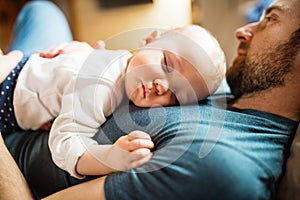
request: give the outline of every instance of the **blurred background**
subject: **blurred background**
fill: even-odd
[[[237,42],[234,36],[234,30],[250,21],[249,13],[258,4],[259,0],[51,0],[63,10],[70,24],[75,40],[85,41],[93,45],[98,39],[106,40],[112,36],[121,32],[128,31],[133,29],[149,27],[154,28],[167,29],[190,24],[200,24],[211,32],[219,41],[226,55],[228,64],[231,63],[236,54]],[[4,52],[9,43],[12,27],[17,14],[23,6],[28,0],[0,0],[0,47]]]

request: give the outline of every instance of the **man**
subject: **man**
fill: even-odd
[[[227,79],[235,98],[224,105],[224,98],[216,95],[207,102],[201,102],[197,105],[182,107],[158,108],[147,110],[135,108],[128,115],[122,106],[103,127],[97,137],[104,137],[105,133],[127,132],[137,126],[150,133],[156,147],[153,158],[142,167],[128,172],[120,172],[80,184],[54,194],[45,199],[252,199],[270,199],[275,198],[276,191],[284,162],[286,158],[286,148],[290,143],[300,118],[299,92],[300,68],[299,52],[300,46],[300,2],[296,0],[279,0],[266,10],[265,15],[259,23],[250,24],[237,30],[236,36],[240,42],[238,50],[238,55],[233,65],[227,72]],[[55,177],[57,173],[51,173],[49,168],[35,168],[36,177],[46,184],[52,183],[49,179],[55,179],[57,185],[63,182]],[[17,154],[13,143],[18,143],[22,136],[6,136],[7,145],[11,148],[13,155]],[[21,168],[35,195],[38,193],[28,169]],[[46,154],[41,151],[40,164],[48,159]],[[106,135],[111,142],[119,136]],[[28,162],[30,168],[38,166],[32,162]],[[33,133],[28,134],[24,133],[28,142],[30,137]],[[33,137],[38,140],[37,136]]]

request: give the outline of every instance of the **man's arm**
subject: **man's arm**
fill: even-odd
[[[0,169],[0,199],[3,200],[12,200],[17,199],[15,200],[23,199],[25,200],[34,199],[27,183],[21,172],[9,152],[3,140],[1,132],[0,134],[0,164],[1,162]]]
[[[44,198],[44,200],[62,200],[60,199],[68,200],[81,199],[85,199],[94,200],[92,199],[99,200],[105,200],[104,185],[104,181],[105,183],[106,176],[90,181],[65,189],[54,194],[48,197]]]
[[[5,145],[1,133],[0,136],[0,163],[2,163],[0,166],[0,200],[17,200],[21,199],[26,200],[30,200],[34,199],[33,196],[25,179]],[[45,200],[49,200],[62,199],[66,200],[71,199],[88,199],[92,200],[94,199],[101,200],[105,200],[104,187],[104,182],[106,177],[102,177],[97,179],[74,186],[61,191],[54,194],[50,196],[45,198]]]
[[[17,65],[22,59],[23,57],[23,53],[19,51],[12,51],[7,54],[3,54],[2,50],[0,48],[0,61],[1,65],[0,72],[0,83],[2,83],[6,78],[9,74]]]

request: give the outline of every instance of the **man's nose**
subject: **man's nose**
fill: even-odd
[[[254,35],[256,29],[257,23],[251,23],[239,28],[235,31],[235,35],[237,39],[241,42],[245,43],[250,42]]]
[[[169,89],[168,86],[169,88],[168,82],[164,80],[159,79],[155,79],[154,84],[154,85],[156,92],[157,95],[162,95],[166,93]]]

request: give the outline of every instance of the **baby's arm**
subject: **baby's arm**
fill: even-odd
[[[123,171],[138,167],[144,164],[150,160],[152,156],[151,150],[154,146],[153,142],[148,134],[141,131],[134,131],[126,135],[121,137],[112,145],[93,145],[87,149],[87,151],[79,158],[76,166],[76,170],[78,174],[85,175],[103,175],[111,173],[117,171]]]

